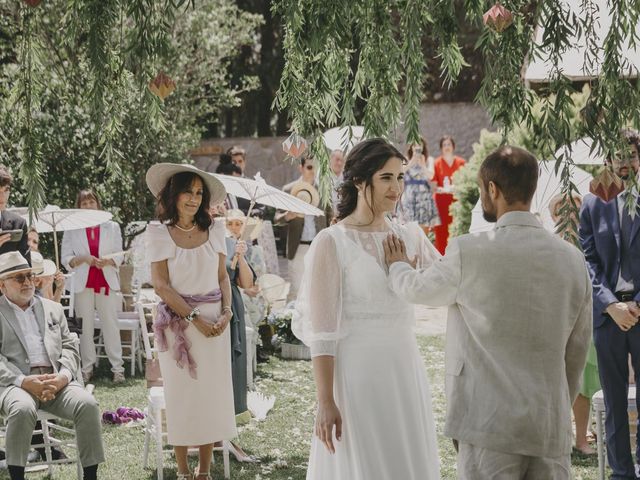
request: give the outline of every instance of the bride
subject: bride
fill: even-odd
[[[413,330],[414,322],[413,306],[395,295],[387,286],[387,271],[382,243],[390,231],[404,239],[410,256],[421,266],[427,266],[440,256],[418,227],[394,225],[385,216],[395,210],[403,190],[403,165],[407,162],[397,149],[383,139],[370,139],[357,144],[347,157],[344,173],[344,182],[339,189],[338,223],[320,232],[315,239],[305,259],[305,275],[296,304],[297,312],[293,323],[294,333],[311,348],[318,407],[306,480],[439,480],[439,466],[430,388]]]

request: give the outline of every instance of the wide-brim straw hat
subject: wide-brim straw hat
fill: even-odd
[[[309,183],[303,181],[299,181],[292,185],[291,190],[291,195],[298,198],[315,207],[318,207],[320,202],[320,196],[318,190],[314,186]]]
[[[146,177],[146,182],[149,189],[156,199],[162,190],[166,185],[169,179],[176,174],[184,172],[194,173],[200,177],[210,193],[211,198],[210,205],[216,205],[223,202],[226,196],[226,191],[224,185],[210,173],[203,171],[192,165],[187,164],[159,163],[152,166],[147,170]]]
[[[34,273],[39,277],[52,276],[56,274],[57,270],[56,264],[52,261],[48,259],[44,259],[42,255],[38,252],[31,252],[31,261]]]
[[[32,272],[33,268],[29,264],[25,258],[17,251],[12,251],[0,255],[0,280],[15,274],[25,272]]]

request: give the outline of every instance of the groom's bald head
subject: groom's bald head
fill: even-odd
[[[521,203],[530,204],[536,189],[538,178],[538,162],[532,154],[522,148],[506,145],[497,149],[487,156],[481,165],[478,176],[487,192],[491,181],[501,191],[505,201],[509,204]]]

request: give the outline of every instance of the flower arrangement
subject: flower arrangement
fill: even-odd
[[[274,333],[271,339],[272,346],[277,349],[284,343],[298,345],[303,344],[293,333],[291,329],[291,323],[294,312],[294,302],[290,302],[283,310],[276,312],[269,312],[266,317],[266,322],[272,329]]]

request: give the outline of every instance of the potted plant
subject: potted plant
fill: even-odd
[[[311,359],[310,349],[299,340],[293,333],[291,329],[291,322],[293,317],[294,311],[291,303],[286,308],[278,312],[270,312],[267,316],[267,323],[273,328],[274,332],[271,340],[272,344],[275,348],[280,350],[282,358],[307,360]]]

